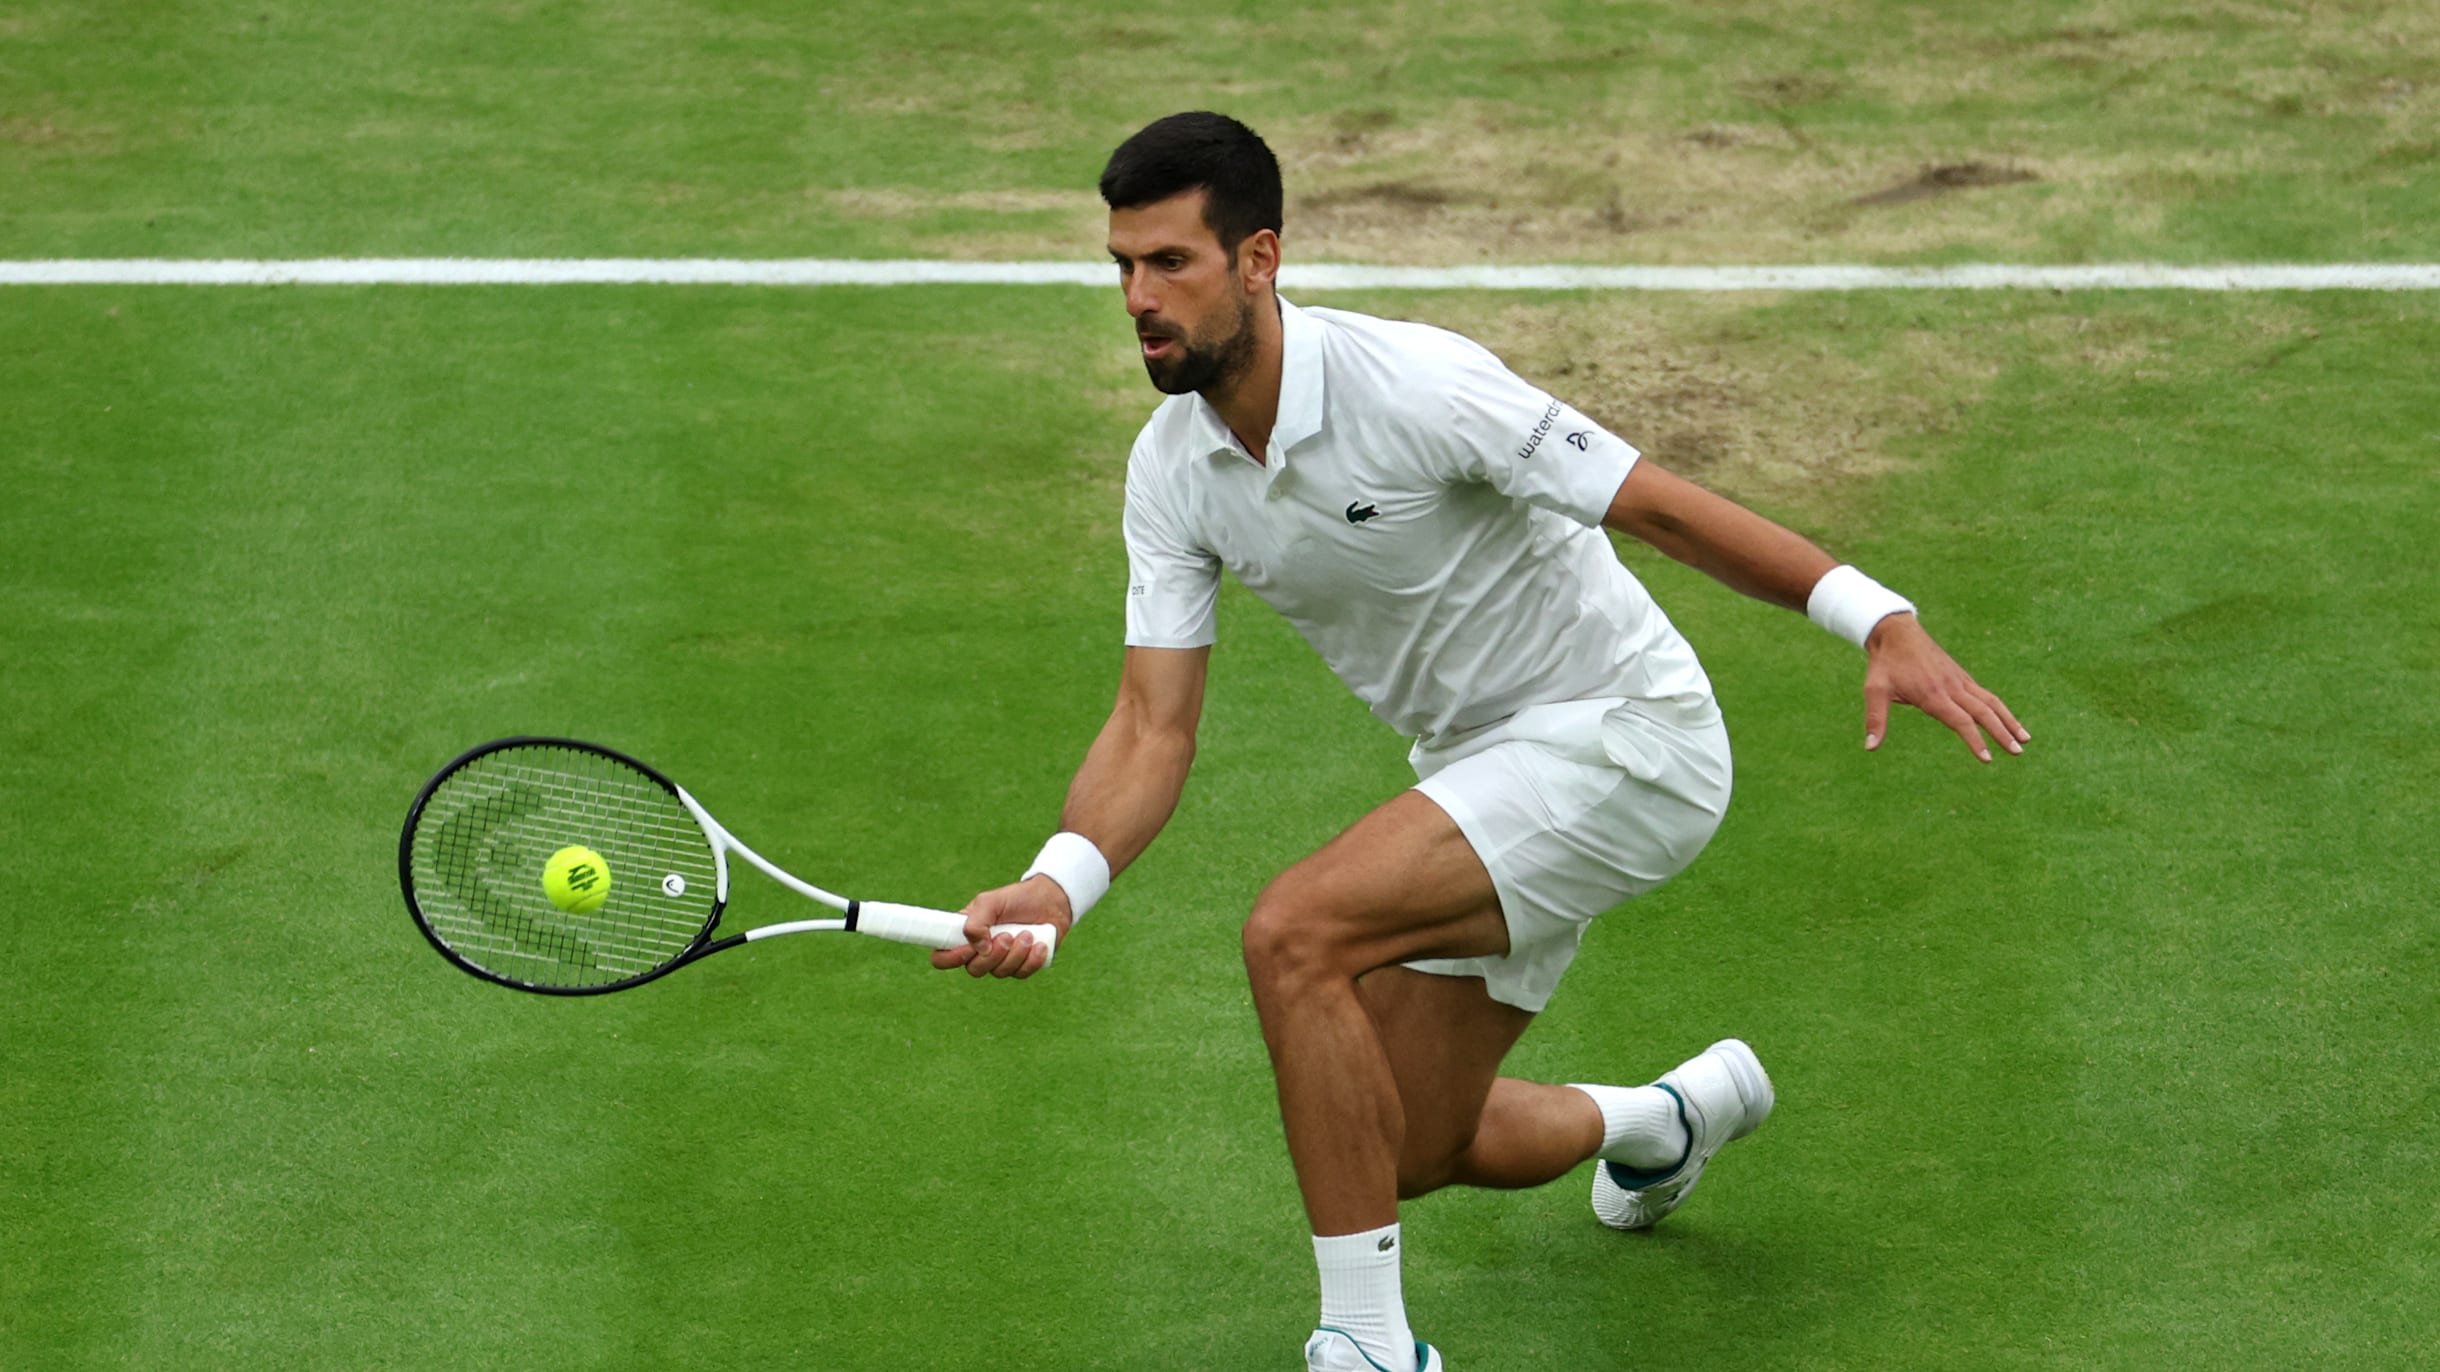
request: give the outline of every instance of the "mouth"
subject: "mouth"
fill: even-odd
[[[1148,361],[1175,353],[1178,347],[1178,339],[1173,335],[1138,328],[1138,337],[1143,357]]]

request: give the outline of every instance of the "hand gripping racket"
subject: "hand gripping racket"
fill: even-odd
[[[846,899],[794,877],[741,844],[683,789],[660,772],[617,751],[568,739],[520,737],[486,743],[458,757],[423,787],[406,820],[399,851],[401,885],[414,922],[446,959],[474,976],[516,989],[549,994],[596,994],[634,987],[715,952],[786,933],[848,931],[936,949],[966,944],[963,915],[920,907]],[[727,900],[731,853],[802,895],[842,912],[844,916],[773,924],[714,940]],[[599,868],[575,874],[594,885],[581,893],[562,889],[567,909],[545,892],[545,865],[570,846],[593,850]],[[1056,951],[1051,925],[1003,926],[1009,934],[1024,932]]]

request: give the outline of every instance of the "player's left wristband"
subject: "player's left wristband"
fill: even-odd
[[[1858,647],[1863,647],[1875,626],[1891,614],[1915,612],[1916,607],[1904,597],[1883,586],[1851,565],[1841,564],[1822,576],[1808,595],[1807,615],[1815,624]]]
[[[1071,831],[1062,831],[1051,836],[1020,880],[1026,880],[1038,875],[1047,875],[1061,887],[1070,901],[1072,922],[1080,922],[1090,908],[1106,894],[1111,882],[1111,872],[1105,856],[1089,838]]]

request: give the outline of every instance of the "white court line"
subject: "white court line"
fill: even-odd
[[[2440,264],[2237,264],[2194,266],[2136,263],[2053,266],[1970,264],[1941,267],[1883,267],[1858,265],[1646,266],[1518,265],[1443,268],[1291,263],[1283,271],[1282,286],[1293,291],[1377,288],[1515,290],[1608,289],[1699,292],[1909,289],[2187,290],[2204,291],[2356,290],[2440,291]],[[0,262],[0,285],[458,285],[673,284],[787,286],[965,284],[1114,286],[1115,269],[1102,263],[798,259],[542,259],[408,258],[267,260],[98,259]]]

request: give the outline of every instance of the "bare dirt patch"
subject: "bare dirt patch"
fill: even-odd
[[[1655,462],[1714,489],[1807,524],[1838,523],[1871,478],[1909,465],[1901,450],[1908,436],[1947,429],[1998,370],[1928,330],[1900,337],[1871,362],[1786,342],[1759,321],[1768,300],[1692,297],[1501,301],[1478,297],[1433,297],[1418,316],[1474,337],[1524,375],[1645,450]]]
[[[2040,179],[2032,172],[2019,167],[1999,166],[1976,161],[1923,167],[1914,177],[1852,200],[1850,204],[1862,206],[1898,204],[1967,189],[2024,183]]]
[[[1291,258],[1449,265],[1493,261],[1797,261],[1917,250],[1925,238],[1947,245],[1959,241],[1961,220],[1976,248],[1995,255],[2030,251],[2039,243],[2039,220],[1978,204],[1925,217],[1918,209],[1866,218],[1851,203],[1887,179],[1888,150],[1818,147],[1795,126],[1772,117],[1693,124],[1628,122],[1578,130],[1520,127],[1479,106],[1418,126],[1338,119],[1282,126],[1271,136],[1290,175],[1285,237]],[[1925,199],[1977,179],[1995,186],[2032,177],[2012,158],[1977,149],[1927,149],[1926,168],[1998,168],[2004,175],[1943,173]]]
[[[2352,1],[2295,6],[2228,0],[2086,0],[2055,15],[1931,6],[1864,11],[1810,0],[1753,0],[1727,22],[1610,25],[1593,41],[1553,16],[1467,7],[1402,7],[1397,22],[1317,10],[1303,46],[1238,78],[1195,77],[1174,89],[1177,106],[1229,109],[1253,121],[1280,154],[1289,189],[1286,232],[1291,259],[1444,265],[1525,261],[1693,263],[1899,259],[1931,253],[2003,259],[2178,255],[2151,230],[2201,202],[2274,201],[2247,184],[2338,177],[2399,182],[2424,174],[2440,110],[2440,6]],[[861,218],[904,220],[909,251],[975,255],[951,237],[983,231],[1023,256],[1076,254],[1098,240],[1090,195],[1074,219],[1048,220],[1019,203],[1004,226],[920,222],[945,202],[885,191],[850,194],[840,208]],[[1116,43],[1081,20],[1070,34],[1079,56],[1058,78],[1085,87],[1134,81],[1175,54],[1236,42],[1270,51],[1262,24],[1218,16],[1207,27],[1140,20]],[[1014,89],[981,138],[1016,148],[1064,146],[1075,139],[1071,106],[1037,89]],[[1468,82],[1458,95],[1415,54],[1494,36],[1502,84]],[[923,93],[938,108],[965,89],[963,75]],[[960,197],[947,206],[998,215],[998,204]],[[853,110],[870,94],[824,89]]]

